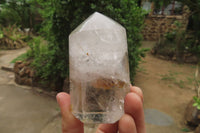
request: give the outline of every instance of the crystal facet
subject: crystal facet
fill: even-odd
[[[76,118],[80,119],[83,123],[113,123],[120,119],[124,112],[123,108],[124,106],[124,98],[129,89],[130,80],[129,75],[129,69],[128,58],[127,45],[126,32],[125,28],[113,20],[97,12],[95,12],[72,32],[69,37],[69,47],[70,69],[70,91],[72,108],[72,112]]]

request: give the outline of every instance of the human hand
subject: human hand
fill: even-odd
[[[124,108],[125,113],[118,122],[117,122],[113,124],[100,124],[97,129],[96,133],[117,133],[119,130],[119,133],[146,133],[144,118],[143,105],[143,94],[140,88],[136,87],[130,86],[130,92],[126,95],[125,99]],[[82,122],[74,117],[71,111],[70,104],[70,95],[66,93],[62,92],[57,94],[56,98],[61,110],[62,118],[62,129],[63,133],[83,133],[84,131]]]

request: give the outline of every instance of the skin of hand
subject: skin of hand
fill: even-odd
[[[124,105],[124,109],[125,113],[118,122],[117,122],[113,124],[100,124],[97,129],[96,133],[140,133],[146,133],[144,117],[143,106],[143,94],[140,88],[134,86],[130,86],[130,92],[126,95]],[[82,122],[74,117],[71,111],[70,100],[70,95],[64,92],[62,92],[57,94],[56,98],[58,103],[60,107],[62,118],[62,132],[65,133],[83,133],[84,131]]]

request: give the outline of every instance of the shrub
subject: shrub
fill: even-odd
[[[166,56],[168,60],[173,58],[180,63],[182,63],[185,57],[185,55],[195,55],[197,56],[196,52],[197,48],[194,44],[195,44],[195,38],[193,34],[191,34],[191,31],[188,31],[188,33],[182,29],[181,28],[181,23],[177,21],[175,21],[174,24],[175,24],[177,28],[176,28],[172,31],[165,34],[164,37],[161,38],[160,41],[157,42],[155,47],[154,48],[155,53],[161,55]]]
[[[48,57],[44,57],[37,61],[36,70],[40,69],[39,75],[56,83],[60,83],[62,85],[63,80],[65,79],[69,72],[69,68],[68,61],[69,63],[68,54],[68,37],[71,32],[83,21],[90,15],[94,12],[97,11],[106,15],[112,18],[121,24],[126,28],[129,48],[129,59],[131,78],[131,82],[133,80],[138,63],[142,54],[143,56],[143,50],[139,50],[140,42],[142,38],[140,33],[141,27],[143,23],[144,14],[141,8],[137,6],[137,1],[121,0],[104,0],[100,1],[90,0],[84,0],[86,1],[78,0],[74,1],[70,0],[54,0],[50,1],[38,0],[38,4],[40,2],[43,10],[40,11],[44,19],[43,28],[42,30],[44,35],[48,41]],[[58,87],[62,87],[61,86],[57,85]]]
[[[4,26],[14,25],[15,24],[23,29],[26,28],[33,28],[34,26],[34,17],[37,13],[37,4],[35,0],[10,0],[6,2],[4,1],[2,1],[0,13],[0,24],[2,24]]]
[[[191,34],[193,35],[193,39],[194,43],[192,45],[193,49],[192,52],[198,56],[200,62],[200,22],[199,24],[200,20],[200,1],[198,0],[178,0],[180,1],[184,4],[188,6],[190,11],[191,11],[190,16],[190,23],[188,27],[189,29],[190,30],[195,31]]]
[[[26,44],[27,35],[24,34],[24,32],[20,31],[18,27],[15,25],[10,26],[1,28],[0,29],[0,48],[3,49],[14,49],[21,48],[27,45]]]

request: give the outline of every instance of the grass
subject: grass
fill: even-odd
[[[174,87],[172,85],[168,85],[169,89],[170,88]]]
[[[17,57],[11,61],[11,63],[15,63],[17,61],[23,61],[27,58],[27,54],[25,53],[23,54],[22,54]]]
[[[193,76],[193,78],[189,77],[187,77],[187,80],[189,84],[194,84],[194,80],[195,80]]]
[[[196,65],[191,65],[190,67],[194,69],[196,68]]]
[[[179,81],[173,82],[181,88],[184,88],[185,86],[185,82],[182,80]]]
[[[141,67],[138,67],[137,71],[140,72],[144,72],[142,73],[148,74],[146,69],[144,67],[140,66]]]
[[[177,79],[174,77],[174,74],[170,73],[168,74],[161,75],[161,80],[174,81]]]
[[[178,74],[183,74],[181,73],[169,71],[169,73],[168,74],[160,75],[161,76],[161,80],[170,81],[174,84],[181,88],[184,88],[185,86],[185,81],[181,80],[178,81],[176,78],[176,76],[180,75]]]

